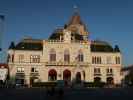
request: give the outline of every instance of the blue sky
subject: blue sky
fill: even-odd
[[[123,63],[124,65],[128,65],[133,64],[133,52],[132,54],[133,48],[132,44],[133,32],[133,0],[0,0],[0,14],[4,14],[6,16],[5,25],[5,31],[3,39],[3,48],[6,50],[8,47],[10,42],[13,41],[17,42],[21,40],[22,38],[26,36],[30,36],[34,38],[45,39],[52,33],[55,28],[62,26],[66,23],[67,23],[73,13],[73,5],[77,5],[79,9],[81,17],[84,23],[86,23],[88,29],[91,34],[90,33],[90,38],[93,39],[97,39],[104,40],[109,42],[113,45],[118,44],[122,52],[123,56]]]

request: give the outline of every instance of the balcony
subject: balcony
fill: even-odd
[[[33,77],[39,76],[39,73],[37,72],[32,72],[31,71],[30,76]]]
[[[78,62],[80,63],[72,62],[64,62],[60,61],[58,62],[46,62],[46,66],[73,66],[71,67],[82,66],[86,67],[90,64],[87,62]]]
[[[113,76],[113,73],[107,73],[106,76]]]
[[[94,76],[101,76],[101,73],[94,73]]]
[[[23,72],[17,72],[16,75],[16,77],[14,78],[19,79],[17,78],[21,79],[25,78],[25,73]]]

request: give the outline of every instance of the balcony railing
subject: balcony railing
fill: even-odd
[[[86,66],[86,67],[90,64],[87,62],[77,62],[79,63],[73,62],[46,62],[46,66]]]
[[[34,77],[35,76],[39,76],[39,73],[37,72],[32,72],[31,71],[30,76]]]
[[[107,73],[106,76],[113,76],[113,73]]]
[[[101,73],[94,73],[94,76],[101,76]]]
[[[25,77],[25,73],[23,72],[17,72],[15,77],[21,79],[19,78],[23,79]]]

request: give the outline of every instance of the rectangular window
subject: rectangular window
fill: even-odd
[[[115,60],[116,60],[116,64],[120,64],[120,57],[116,57]]]
[[[56,54],[50,54],[50,60],[51,62],[56,61]]]
[[[84,57],[83,54],[79,54],[78,56],[78,60],[79,62],[83,62],[84,61]]]
[[[33,63],[40,63],[40,55],[31,55],[30,58],[30,62]]]
[[[24,72],[24,68],[22,67],[18,67],[17,70],[17,72]]]
[[[64,55],[64,61],[66,62],[70,62],[70,56],[68,55]]]
[[[100,57],[92,57],[92,64],[102,64],[102,58]]]
[[[113,69],[112,68],[108,68],[107,70],[107,74],[112,74],[113,73]]]
[[[100,74],[101,73],[100,68],[94,68],[94,74]]]
[[[31,72],[38,72],[38,69],[33,67],[32,69],[31,67]]]
[[[25,62],[24,61],[24,55],[20,54],[22,55],[19,55],[19,63]]]

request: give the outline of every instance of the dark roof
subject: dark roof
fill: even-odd
[[[115,45],[114,52],[120,52],[120,50],[118,46],[119,45]]]
[[[9,47],[9,49],[15,49],[15,43],[12,41]]]
[[[0,69],[1,67],[8,68],[8,64],[2,63],[0,63]]]
[[[60,40],[60,36],[63,36],[63,29],[58,29],[54,30],[54,31],[49,38],[51,40]]]
[[[122,71],[131,71],[132,70],[133,72],[133,65],[129,65],[131,66],[124,67],[123,66]]]
[[[69,28],[69,26],[73,25],[71,26],[75,25],[73,26],[78,25],[83,25],[85,30],[87,31],[87,29],[85,23],[83,23],[83,21],[81,19],[79,12],[74,12],[74,13],[68,23],[64,25],[64,28]]]
[[[80,40],[80,41],[84,40],[82,35],[81,35],[77,33],[72,33],[71,36],[76,40]]]
[[[14,48],[10,48],[9,46],[9,49],[22,50],[38,50],[36,51],[41,50],[43,50],[43,47],[42,40],[29,39],[25,39],[23,40],[17,44]]]
[[[119,47],[118,49],[118,45],[117,48],[114,49],[110,44],[104,41],[100,41],[96,40],[94,41],[92,41],[91,44],[91,51],[94,52],[120,52]]]

